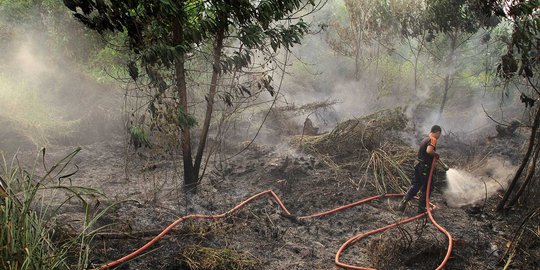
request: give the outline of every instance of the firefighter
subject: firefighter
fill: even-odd
[[[439,155],[436,151],[437,140],[438,140],[441,134],[441,127],[435,124],[431,129],[431,130],[428,136],[421,141],[418,153],[418,159],[415,166],[414,176],[410,187],[398,207],[399,211],[404,211],[408,201],[414,197],[421,189],[422,192],[419,200],[418,209],[418,213],[424,213],[426,210],[426,194],[429,175],[434,158],[439,158]],[[430,192],[431,193],[434,185],[431,185]]]

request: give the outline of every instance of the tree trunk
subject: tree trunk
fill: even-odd
[[[450,82],[449,84],[450,79],[450,75],[448,73],[445,77],[444,82],[444,90],[443,97],[438,115],[438,117],[437,121],[439,121],[441,119],[442,115],[447,99],[448,92],[450,87]]]
[[[355,52],[355,79],[358,81],[360,78],[360,72],[359,68],[360,62],[360,48],[358,48],[359,45],[358,44]]]
[[[450,80],[452,79],[454,71],[452,66],[454,63],[454,58],[456,47],[457,39],[457,35],[453,36],[450,36],[451,40],[451,48],[450,53],[447,60],[447,67],[449,70],[445,77],[444,82],[444,90],[443,97],[440,108],[437,121],[441,119],[442,115],[447,99],[448,96],[448,92],[450,88]]]
[[[414,71],[414,92],[416,96],[418,93],[418,74],[417,76],[418,69],[417,64],[417,60],[415,60]]]
[[[221,72],[220,64],[222,53],[224,36],[225,28],[223,27],[219,28],[216,34],[216,38],[213,53],[214,57],[213,62],[213,69],[210,87],[208,96],[206,97],[207,105],[204,122],[196,155],[195,159],[194,170],[198,180],[202,158],[206,144],[210,124],[212,116],[215,95],[217,90],[218,82],[219,77]]]
[[[377,43],[376,58],[375,75],[376,73],[375,77],[378,81],[379,79],[379,72],[378,74],[379,66],[380,50],[380,42],[381,42],[378,38]]]
[[[418,50],[416,54],[413,52],[414,57],[415,55],[414,66],[414,92],[416,96],[418,92],[418,61],[422,51],[424,42],[424,38],[422,35],[422,41],[419,45]],[[412,47],[411,50],[412,52]]]
[[[191,149],[190,130],[190,126],[181,127],[181,144],[183,157],[184,173],[184,190],[192,193],[196,193],[197,178],[193,166]],[[179,106],[186,114],[188,113],[187,88],[185,74],[185,65],[184,52],[177,54],[175,61],[175,74],[176,84],[179,100]],[[173,31],[173,41],[174,45],[181,45],[183,41],[183,28],[182,23],[179,18],[175,18],[172,23]]]
[[[505,205],[517,183],[524,169],[528,162],[534,147],[537,130],[540,123],[540,106],[538,106],[533,123],[528,146],[527,151],[522,160],[520,165],[515,174],[508,188],[503,197],[496,207],[496,211],[501,212],[505,207]]]
[[[362,62],[362,43],[363,35],[362,30],[358,29],[357,30],[356,36],[355,53],[355,78],[358,82],[359,81],[361,76],[360,66]]]
[[[540,145],[537,141],[536,145],[531,163],[529,165],[526,176],[525,177],[524,183],[523,183],[513,199],[508,203],[508,206],[512,206],[516,204],[516,203],[520,198],[528,185],[535,174],[535,170],[538,158],[540,151]]]

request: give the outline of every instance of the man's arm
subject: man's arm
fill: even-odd
[[[438,158],[439,156],[438,152],[437,154],[434,147],[435,146],[429,145],[428,144],[426,151],[428,154],[434,157]]]

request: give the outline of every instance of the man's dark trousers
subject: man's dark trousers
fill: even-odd
[[[431,167],[431,166],[423,162],[419,162],[415,167],[414,177],[412,181],[412,184],[405,196],[405,199],[408,200],[412,199],[420,190],[422,191],[420,197],[419,206],[419,210],[425,210],[426,204],[426,196],[427,184]],[[433,185],[431,185],[430,190],[430,195],[433,190]]]

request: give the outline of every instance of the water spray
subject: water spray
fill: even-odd
[[[443,191],[443,196],[449,207],[457,207],[484,203],[488,198],[499,191],[504,189],[512,178],[515,167],[505,160],[497,158],[489,158],[483,165],[470,172],[464,169],[454,168],[447,170],[445,167],[446,173],[446,185]],[[439,160],[442,167],[448,166]]]

